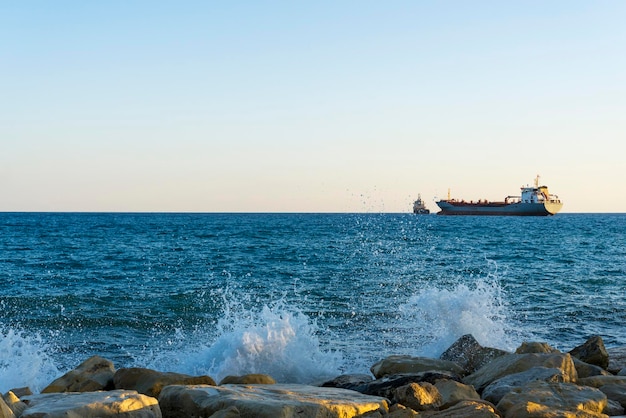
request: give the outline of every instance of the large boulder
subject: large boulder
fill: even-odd
[[[583,344],[572,349],[569,353],[573,356],[587,363],[599,366],[605,369],[609,367],[609,355],[604,345],[602,338],[596,335],[591,337]]]
[[[455,380],[460,381],[460,379],[449,373],[425,372],[420,373],[391,375],[385,376],[379,379],[353,386],[347,386],[344,388],[349,389],[368,395],[383,397],[388,399],[394,401],[395,391],[399,387],[407,385],[411,383],[420,383],[425,382],[433,384],[441,380]]]
[[[159,401],[164,416],[171,418],[186,418],[192,416],[210,416],[231,407],[236,407],[241,418],[272,418],[287,417],[312,418],[316,417],[335,418],[349,418],[376,412],[382,416],[388,412],[388,402],[383,398],[364,395],[354,391],[336,388],[319,387],[304,385],[275,384],[273,385],[227,385],[223,386],[195,385],[186,386],[178,385],[167,386],[162,390]]]
[[[538,380],[548,382],[553,382],[562,383],[568,380],[564,373],[561,369],[540,367],[534,367],[525,371],[508,375],[494,381],[485,388],[482,393],[482,398],[496,404],[508,393],[515,388],[522,386],[529,382]]]
[[[230,384],[275,384],[276,382],[271,376],[263,374],[247,374],[240,376],[234,376],[230,375],[223,378],[219,383],[219,385]],[[199,382],[195,384],[202,384],[202,382]]]
[[[559,353],[560,351],[552,347],[548,344],[544,342],[524,342],[516,349],[515,354],[540,353]]]
[[[425,382],[419,383],[410,383],[400,387],[395,390],[394,397],[397,403],[404,405],[416,411],[437,410],[443,403],[443,399],[437,388],[432,384]]]
[[[375,363],[370,369],[372,373],[376,378],[380,378],[384,376],[389,375],[408,373],[414,373],[430,371],[440,371],[451,372],[460,375],[464,375],[464,369],[457,364],[451,361],[421,357],[414,357],[406,355],[392,355]]]
[[[157,398],[163,387],[174,384],[185,385],[195,385],[200,384],[215,385],[215,381],[210,376],[192,376],[184,374],[169,372],[161,372],[144,368],[124,368],[117,371],[114,376],[115,389],[120,389],[135,390],[140,393]]]
[[[463,368],[466,374],[470,374],[483,366],[495,358],[510,353],[496,348],[484,347],[470,334],[466,334],[461,337],[439,356],[441,360],[451,361]]]
[[[29,405],[20,418],[66,418],[70,417],[93,418],[105,418],[109,417],[128,418],[161,418],[162,416],[157,399],[140,394],[135,391],[116,390],[112,391],[106,391],[74,393],[52,393],[28,396],[24,399]]]
[[[80,392],[88,392],[113,389],[113,378],[115,371],[113,363],[108,360],[98,356],[92,356],[79,365],[76,369],[72,370],[55,380],[41,391],[41,393]]]
[[[480,396],[476,391],[473,386],[464,384],[450,379],[440,379],[435,382],[434,385],[438,390],[442,397],[442,402],[441,409],[446,409],[462,401],[469,400],[481,400]]]
[[[523,386],[515,388],[501,399],[496,408],[503,414],[504,418],[526,418],[563,417],[608,418],[603,412],[607,405],[607,396],[597,389],[568,383],[550,383],[542,381],[532,381]]]
[[[474,373],[464,378],[463,382],[474,386],[479,393],[480,393],[490,384],[494,381],[508,375],[525,371],[534,367],[556,368],[561,370],[564,374],[566,382],[576,382],[577,378],[577,373],[570,355],[561,353],[529,353],[525,354],[510,354],[503,356],[497,358]]]

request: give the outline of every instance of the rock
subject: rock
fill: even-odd
[[[157,398],[164,386],[176,384],[185,385],[202,384],[215,385],[215,381],[210,376],[192,376],[184,374],[169,372],[161,372],[149,369],[141,368],[124,368],[117,371],[114,376],[114,384],[116,389],[121,389],[134,390],[145,395]]]
[[[393,404],[389,409],[389,413],[385,418],[414,418],[420,416],[417,412],[412,409],[400,404]]]
[[[79,365],[76,369],[70,371],[54,381],[40,392],[42,393],[81,392],[86,392],[113,389],[113,378],[115,371],[113,363],[108,360],[98,356],[92,356]]]
[[[576,370],[571,357],[569,354],[555,353],[529,353],[525,354],[510,354],[503,356],[497,358],[474,373],[464,378],[463,382],[474,386],[480,394],[490,383],[507,375],[522,372],[535,367],[557,368],[563,371],[566,382],[575,382],[577,378]]]
[[[227,376],[220,381],[219,385],[228,384],[275,384],[276,382],[273,378],[267,375],[263,374],[249,374],[241,376]],[[194,384],[203,384],[201,381]]]
[[[416,411],[436,410],[442,405],[443,401],[442,397],[437,388],[432,384],[425,382],[419,383],[410,383],[400,387],[395,390],[394,395],[395,401]]]
[[[28,406],[18,398],[13,391],[9,391],[4,397],[0,397],[0,399],[3,399],[6,404],[16,416],[20,416],[26,408]]]
[[[608,398],[607,405],[603,411],[603,413],[609,416],[610,417],[616,417],[620,416],[624,418],[623,415],[626,411],[624,407],[621,406],[619,402],[614,401]]]
[[[532,381],[520,387],[515,388],[501,399],[496,408],[503,414],[504,418],[549,417],[608,417],[601,412],[607,407],[607,396],[597,389],[577,385],[570,383],[551,383],[540,381]]]
[[[622,407],[626,408],[626,385],[616,384],[609,384],[602,386],[598,389],[606,395],[608,399],[619,403]]]
[[[590,386],[590,387],[599,388],[605,385],[612,384],[617,384],[626,385],[626,376],[619,376],[609,375],[607,376],[592,376],[587,378],[579,379],[578,382],[579,385]]]
[[[373,378],[369,375],[363,374],[348,374],[344,375],[341,375],[329,381],[324,382],[319,386],[326,387],[332,387],[352,389],[353,387],[367,383],[372,382]]]
[[[543,342],[524,342],[516,349],[515,354],[540,353],[560,353],[560,351],[551,347],[547,343]]]
[[[441,409],[449,408],[459,402],[467,400],[481,400],[480,396],[476,391],[473,386],[467,385],[453,380],[445,379],[437,380],[434,384],[438,390],[442,397],[442,402]]]
[[[274,385],[229,385],[221,386],[199,385],[173,385],[165,387],[162,391],[159,400],[163,415],[170,418],[186,418],[192,416],[209,416],[233,406],[237,408],[241,418],[261,418],[294,417],[305,418],[322,417],[331,418],[336,417],[349,418],[376,412],[383,417],[388,411],[387,401],[383,398],[364,395],[350,390],[335,388],[309,386],[305,385],[276,384]]]
[[[30,395],[34,394],[33,393],[29,387],[22,387],[20,388],[15,388],[10,390],[13,394],[19,398]]]
[[[572,357],[577,373],[579,379],[582,378],[601,375],[611,375],[611,373],[604,369],[596,365],[594,365],[584,362],[578,358]]]
[[[427,411],[420,413],[419,417],[428,418],[500,418],[500,416],[497,412],[495,407],[488,402],[479,400],[465,400],[467,401],[462,401],[451,407],[442,411],[434,412]]]
[[[609,365],[609,356],[601,337],[596,335],[591,337],[583,344],[573,349],[569,352],[572,356],[577,358],[587,363],[607,369]]]
[[[376,380],[347,388],[367,395],[382,397],[394,401],[394,397],[395,389],[408,384],[413,383],[427,382],[433,384],[440,380],[460,380],[459,378],[449,373],[424,372],[420,373],[408,374],[388,375]]]
[[[435,359],[424,357],[415,357],[404,355],[393,355],[379,361],[373,365],[370,369],[372,373],[377,379],[386,375],[390,375],[406,373],[413,373],[429,371],[445,371],[454,373],[460,375],[464,375],[464,371],[462,367],[451,361]]]
[[[237,408],[233,406],[234,407],[228,407],[227,409],[219,411],[211,415],[209,418],[240,418],[241,416],[238,409]]]
[[[609,365],[607,369],[610,372],[615,374],[626,367],[626,346],[621,346],[619,347],[607,348],[607,352],[609,356]]]
[[[32,395],[25,398],[29,406],[20,417],[22,418],[65,418],[70,417],[93,418],[119,417],[128,418],[162,418],[161,412],[157,400],[133,391],[116,390],[107,391],[72,393],[52,393],[37,395]]]
[[[441,360],[451,361],[463,368],[466,374],[470,374],[483,366],[495,358],[509,353],[503,350],[481,346],[471,334],[466,334],[461,337],[446,350],[440,357]]]
[[[16,416],[11,408],[7,405],[2,396],[0,396],[0,418],[15,418]]]
[[[622,368],[617,374],[619,376],[626,376],[626,368]]]
[[[482,393],[482,398],[496,405],[507,393],[511,392],[514,388],[522,386],[529,382],[538,380],[548,382],[553,382],[562,383],[566,382],[567,378],[562,370],[554,368],[534,367],[525,371],[508,375],[494,381],[485,388]]]

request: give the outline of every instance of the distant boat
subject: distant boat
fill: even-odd
[[[414,202],[413,207],[413,213],[416,214],[429,214],[430,210],[426,208],[421,198],[421,194],[418,194],[418,199]]]
[[[450,198],[450,192],[448,192],[448,198],[435,202],[441,210],[437,215],[483,215],[516,216],[545,216],[554,215],[560,211],[563,205],[558,196],[549,193],[547,186],[539,186],[539,176],[537,176],[534,183],[534,187],[527,186],[521,188],[521,196],[507,196],[504,201],[496,202],[490,202],[486,200],[480,200],[476,202],[469,202],[456,200]]]

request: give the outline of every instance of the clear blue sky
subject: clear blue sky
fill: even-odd
[[[566,202],[562,212],[626,212],[626,1],[327,1],[229,1],[23,1],[0,2],[0,211],[149,211],[408,212],[418,192],[435,211],[433,199],[447,194],[466,199],[503,199],[537,176]]]

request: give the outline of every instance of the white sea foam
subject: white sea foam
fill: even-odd
[[[261,373],[270,375],[279,382],[290,383],[309,383],[337,376],[340,372],[342,357],[339,352],[322,350],[318,336],[320,330],[315,322],[297,308],[285,306],[283,300],[256,308],[244,308],[242,304],[231,302],[226,304],[223,316],[216,325],[217,332],[215,337],[211,338],[210,331],[197,333],[186,341],[182,352],[173,353],[178,357],[178,369],[182,372],[196,375],[207,374],[218,381],[228,375],[240,375],[252,373]],[[192,348],[189,339],[193,339],[197,344]],[[169,361],[163,357],[159,362]],[[207,344],[206,339],[213,339]]]
[[[457,284],[450,288],[445,288],[434,286],[425,288],[418,294],[414,295],[404,304],[400,306],[401,321],[410,321],[412,330],[424,343],[419,350],[421,355],[434,357],[438,356],[461,336],[465,334],[471,334],[483,345],[510,350],[513,346],[513,336],[507,320],[507,308],[502,290],[497,280],[485,279],[477,279],[472,285],[462,284]]]
[[[51,347],[40,335],[28,335],[23,331],[10,328],[0,328],[0,392],[5,392],[13,388],[28,387],[34,392],[38,392],[59,375],[59,370],[49,354]]]

